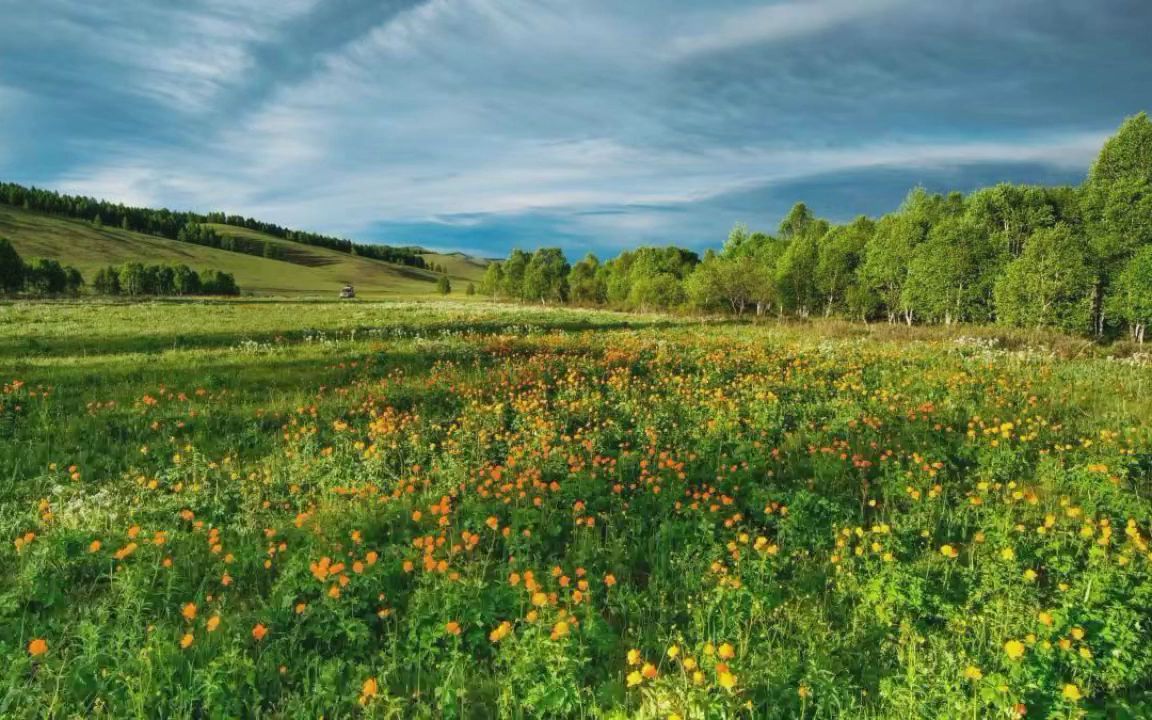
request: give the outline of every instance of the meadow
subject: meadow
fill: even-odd
[[[909,328],[836,322],[758,323],[465,303],[241,301],[12,302],[0,309],[0,717],[283,718],[313,717],[850,718],[1138,718],[1152,716],[1152,483],[1152,365],[1146,355],[1121,357],[1086,340],[970,327]]]

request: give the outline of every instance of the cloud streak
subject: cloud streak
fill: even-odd
[[[516,244],[558,241],[577,249],[651,242],[718,242],[733,220],[772,227],[788,193],[803,187],[808,202],[839,218],[838,204],[874,214],[891,209],[892,187],[939,180],[1073,181],[1083,173],[1105,135],[1146,100],[1140,75],[1123,69],[1152,62],[1152,50],[1139,38],[1152,29],[1152,10],[1128,0],[1105,0],[1089,9],[1074,0],[974,1],[964,9],[896,0],[824,0],[759,3],[718,0],[705,10],[686,0],[422,0],[303,0],[278,4],[201,0],[176,6],[134,0],[113,7],[67,0],[14,8],[0,32],[0,89],[0,137],[21,136],[21,143],[0,144],[0,176],[140,204],[234,211],[292,225],[388,242],[461,243],[498,255]],[[835,176],[864,178],[855,190],[829,180]],[[884,189],[869,194],[869,178],[884,177]]]

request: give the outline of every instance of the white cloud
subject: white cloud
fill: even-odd
[[[682,34],[672,39],[669,45],[671,56],[678,58],[750,45],[803,37],[887,11],[910,0],[789,0],[757,7],[736,9],[718,17],[712,14],[696,18],[693,23],[703,26],[700,30]]]

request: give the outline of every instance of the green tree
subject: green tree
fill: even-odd
[[[607,290],[604,273],[599,259],[592,253],[588,253],[584,258],[573,265],[570,271],[568,279],[570,299],[576,303],[584,305],[600,305],[607,301]]]
[[[503,277],[501,289],[505,296],[516,300],[524,300],[524,284],[525,272],[532,256],[519,249],[514,249],[503,263]]]
[[[441,274],[437,280],[436,288],[438,293],[442,295],[447,295],[451,293],[451,283],[449,277],[445,274]]]
[[[1145,340],[1147,327],[1152,321],[1152,244],[1142,248],[1133,255],[1114,283],[1109,301],[1111,311],[1127,324],[1130,336],[1135,341],[1142,344]]]
[[[476,295],[476,287],[473,282],[469,282],[466,287],[466,291],[465,292],[466,296],[472,297]]]
[[[93,288],[94,292],[100,295],[119,295],[120,291],[119,272],[115,267],[109,266],[99,269],[93,279]]]
[[[44,295],[53,295],[65,292],[68,288],[68,274],[65,268],[55,259],[43,258],[33,258],[28,264],[25,276],[25,283],[31,291]]]
[[[25,286],[25,265],[21,257],[8,239],[0,237],[0,292],[18,292]]]
[[[1152,243],[1152,121],[1142,113],[1126,120],[1115,135],[1106,141],[1091,169],[1082,191],[1082,204],[1090,254],[1096,274],[1096,284],[1093,295],[1094,328],[1097,335],[1103,335],[1108,325],[1106,298],[1110,293],[1109,286],[1129,260],[1141,247]]]
[[[73,267],[69,266],[64,268],[66,277],[65,286],[65,291],[71,295],[77,295],[85,283],[83,276],[79,270]]]
[[[996,253],[991,241],[970,220],[960,217],[948,217],[932,228],[926,241],[916,247],[908,267],[907,280],[901,297],[910,318],[916,315],[930,322],[952,323],[987,320],[991,314],[991,301]]]
[[[542,304],[549,301],[556,302],[566,302],[569,293],[568,278],[570,267],[562,251],[558,248],[540,248],[534,253],[525,270],[523,285],[523,299],[534,301],[539,300]]]
[[[883,217],[877,223],[871,240],[866,247],[864,261],[860,268],[859,276],[862,287],[877,298],[878,304],[886,314],[889,323],[894,323],[901,314],[908,323],[912,323],[912,314],[903,301],[909,266],[917,247],[924,239],[924,227],[912,217],[902,213],[895,213]]]
[[[504,271],[502,262],[490,262],[486,268],[484,276],[482,279],[480,289],[483,294],[490,295],[493,300],[497,300],[504,287]]]
[[[1010,263],[995,284],[995,307],[997,320],[1004,324],[1028,327],[1055,327],[1066,331],[1085,332],[1091,328],[1093,272],[1086,259],[1084,240],[1065,224],[1037,231],[1027,241],[1022,255]]]
[[[178,295],[198,295],[201,291],[200,276],[193,270],[185,265],[178,265],[173,270],[173,277],[172,284],[173,292]]]
[[[825,316],[848,310],[848,301],[851,294],[857,305],[860,299],[851,293],[858,283],[858,269],[863,260],[865,250],[875,231],[875,223],[869,218],[859,217],[852,224],[832,228],[819,244],[817,261],[814,273],[815,286],[823,301]]]
[[[819,242],[829,226],[824,221],[803,223],[800,230],[787,230],[782,224],[781,237],[791,238],[776,264],[774,276],[778,291],[781,309],[803,317],[808,316],[820,303],[820,297],[814,280],[819,257]]]

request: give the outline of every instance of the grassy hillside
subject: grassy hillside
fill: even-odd
[[[346,283],[354,284],[360,296],[411,296],[434,295],[436,275],[428,271],[345,254],[324,248],[302,245],[245,229],[222,225],[212,225],[218,233],[270,241],[282,249],[283,259],[269,259],[185,243],[108,227],[97,228],[87,222],[45,215],[0,204],[0,235],[10,239],[23,257],[49,257],[77,267],[89,278],[102,266],[132,261],[155,263],[182,263],[198,269],[213,268],[233,273],[243,291],[264,295],[333,295]],[[453,282],[453,294],[463,296],[468,281],[478,282],[483,273],[483,265],[466,262],[457,256],[437,256],[428,258],[449,267]]]

